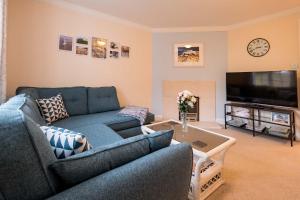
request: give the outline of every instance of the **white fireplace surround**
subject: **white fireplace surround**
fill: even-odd
[[[176,99],[178,92],[185,90],[191,91],[194,95],[199,97],[199,106],[200,118],[199,116],[200,121],[216,121],[216,81],[204,80],[189,81],[181,80],[174,80],[170,81],[166,79],[163,83],[163,114],[162,119],[178,119],[178,109]]]

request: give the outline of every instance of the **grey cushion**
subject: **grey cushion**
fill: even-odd
[[[1,106],[2,109],[10,109],[15,110],[19,109],[23,111],[24,113],[25,114],[38,124],[41,125],[46,125],[45,121],[42,117],[39,110],[37,105],[35,101],[30,97],[24,94],[20,94],[9,99],[6,103]]]
[[[111,128],[116,131],[119,131],[136,127],[140,127],[139,121],[138,120],[128,116],[122,116],[118,114],[119,110],[115,110],[117,111],[113,111],[98,113],[85,115],[75,116],[55,122],[55,123],[52,124],[59,127],[69,128],[70,129],[86,125],[94,124],[103,123],[110,127]],[[150,120],[145,119],[148,121]]]
[[[120,107],[116,91],[115,87],[99,87],[97,88],[88,88],[88,109],[89,113],[96,113],[109,111],[118,110],[120,109]]]
[[[38,90],[36,88],[32,87],[19,87],[18,89],[17,87],[16,94],[17,95],[22,94],[26,94],[32,97],[32,99],[36,100],[37,99],[39,98]]]
[[[26,101],[20,109],[27,115],[34,120],[37,124],[42,125],[46,125],[46,123],[41,114],[38,107],[37,103],[30,97],[26,97]]]
[[[123,140],[123,138],[110,128],[103,124],[89,124],[91,125],[86,125],[78,127],[75,127],[71,130],[79,132],[85,135],[90,144],[94,147],[93,148],[110,144]]]
[[[141,131],[141,127],[132,127],[134,128],[130,128],[123,130],[117,131],[118,134],[123,138],[127,138],[132,137],[143,134],[142,129]]]
[[[32,98],[36,99],[41,98],[49,98],[58,94],[62,94],[63,99],[66,109],[70,116],[77,115],[81,115],[88,114],[87,99],[87,88],[83,87],[76,87],[54,88],[42,88],[26,87],[22,87],[17,89],[17,93],[25,93],[32,96]],[[36,94],[38,94],[38,98],[36,98]]]
[[[169,130],[165,131],[160,131],[147,135],[148,140],[149,138],[150,144],[150,148],[151,152],[153,152],[170,145],[170,143],[172,139],[174,131],[172,130]]]
[[[171,139],[173,135],[173,131],[166,131],[168,132],[163,132],[151,134],[147,136],[143,135],[132,137],[110,145],[93,149],[87,152],[84,152],[62,160],[60,160],[49,166],[60,178],[64,183],[69,186],[74,185],[90,178],[108,171],[125,164],[129,162],[159,149],[169,146]]]
[[[122,130],[129,128],[136,127],[140,126],[139,121],[133,118],[133,117],[117,115],[119,111],[108,111],[110,112],[105,112],[92,114],[76,116],[73,116],[69,118],[58,121],[52,124],[56,125],[55,126],[67,128],[71,129],[77,127],[83,126],[86,125],[97,124],[102,123],[109,126],[110,127],[115,131]]]
[[[74,200],[91,199],[96,200],[100,199],[107,200],[186,200],[188,193],[190,184],[192,168],[192,149],[190,145],[182,143],[180,144],[171,146],[157,151],[114,169],[81,183],[50,198],[52,200]]]

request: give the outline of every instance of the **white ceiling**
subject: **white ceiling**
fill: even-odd
[[[220,26],[227,26],[258,18],[264,16],[269,15],[290,9],[295,8],[300,6],[300,0],[65,0],[65,1],[91,9],[136,23],[145,26],[153,28],[184,27]]]

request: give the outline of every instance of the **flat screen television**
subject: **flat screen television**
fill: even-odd
[[[251,103],[260,104],[264,104],[280,106],[293,107],[298,107],[297,88],[297,72],[293,70],[287,71],[275,71],[253,72],[232,72],[226,73],[226,81],[227,101],[233,101]]]

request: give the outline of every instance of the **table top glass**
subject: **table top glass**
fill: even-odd
[[[207,152],[213,149],[229,140],[230,139],[216,134],[196,128],[189,126],[187,132],[183,132],[181,124],[175,121],[166,121],[168,122],[159,123],[151,125],[147,125],[148,128],[155,131],[168,130],[172,129],[173,131],[174,129],[174,134],[173,139],[179,142],[186,142],[192,145],[193,148],[206,153]]]

